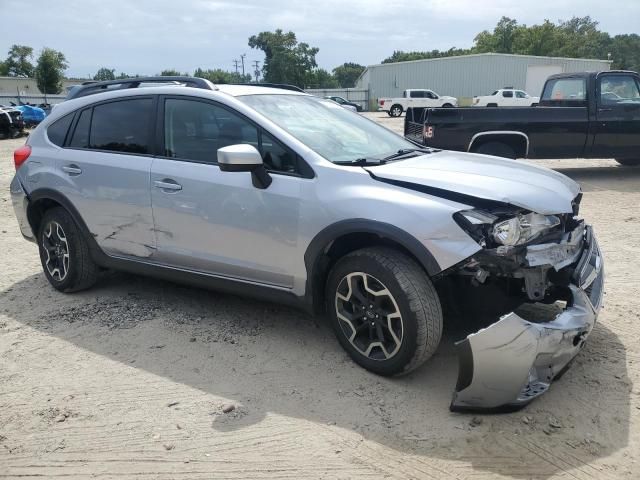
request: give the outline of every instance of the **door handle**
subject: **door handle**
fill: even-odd
[[[67,165],[62,167],[62,170],[72,176],[81,174],[82,173],[82,169],[77,166],[78,165],[72,164],[71,165]]]
[[[174,181],[169,179],[165,179],[161,181],[154,181],[155,188],[156,187],[164,190],[179,191],[182,189],[182,186]]]

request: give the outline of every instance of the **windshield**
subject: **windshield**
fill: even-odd
[[[379,125],[355,113],[345,109],[336,103],[315,97],[298,95],[276,95],[263,94],[236,97],[281,127],[317,153],[332,162],[349,162],[364,158],[373,159],[381,159],[404,149],[415,148],[415,144],[409,142],[402,137]]]

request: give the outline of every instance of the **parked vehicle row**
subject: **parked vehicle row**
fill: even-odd
[[[532,107],[514,107],[507,109],[465,109],[459,108],[445,109],[413,108],[408,111],[405,120],[405,136],[423,145],[442,149],[473,152],[510,158],[615,158],[621,165],[640,165],[640,78],[637,73],[626,71],[597,72],[558,74],[547,78],[539,104]]]
[[[347,109],[359,112],[363,110],[362,106],[355,102],[349,101],[339,96],[326,96],[323,98],[334,101]]]
[[[20,110],[14,107],[10,107],[0,106],[0,139],[15,138],[23,135],[26,125]]]
[[[596,320],[603,293],[603,262],[592,228],[579,218],[580,187],[567,177],[544,168],[502,159],[422,147],[333,102],[296,91],[248,85],[213,85],[204,79],[196,88],[184,84],[112,89],[110,81],[75,89],[75,99],[60,103],[14,154],[16,174],[11,183],[11,197],[22,235],[37,243],[44,274],[54,289],[69,293],[91,287],[103,268],[126,270],[287,303],[328,317],[339,341],[356,363],[378,375],[404,375],[424,363],[438,348],[444,323],[442,301],[476,312],[474,305],[491,306],[500,320],[459,342],[460,371],[451,409],[519,408],[545,392],[581,349]],[[547,322],[531,322],[513,312],[517,304],[566,301],[563,311]],[[462,317],[473,322],[473,313]]]
[[[458,102],[456,98],[448,96],[441,96],[429,89],[408,89],[403,91],[403,96],[399,98],[380,98],[378,101],[378,111],[382,111],[387,112],[390,117],[398,117],[409,108],[447,107],[453,107],[457,106]]]

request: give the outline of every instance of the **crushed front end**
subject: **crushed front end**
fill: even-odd
[[[450,272],[480,291],[488,286],[497,287],[517,303],[553,304],[559,312],[550,319],[526,318],[512,311],[500,317],[498,321],[456,343],[459,360],[458,380],[450,407],[452,411],[477,410],[512,410],[522,407],[548,390],[552,381],[564,372],[583,346],[594,325],[602,303],[604,275],[603,260],[592,227],[577,218],[577,207],[573,214],[541,215],[524,211],[471,211],[458,213],[456,220],[483,248]],[[485,301],[492,301],[488,294]]]

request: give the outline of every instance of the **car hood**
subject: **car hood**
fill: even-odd
[[[552,170],[525,162],[484,155],[447,151],[439,151],[421,156],[373,167],[366,167],[367,171],[379,180],[390,180],[397,185],[418,190],[432,195],[451,199],[472,206],[474,198],[502,202],[543,214],[554,214],[569,213],[573,211],[572,202],[580,191],[579,185],[568,177]],[[448,192],[462,195],[448,196]]]

